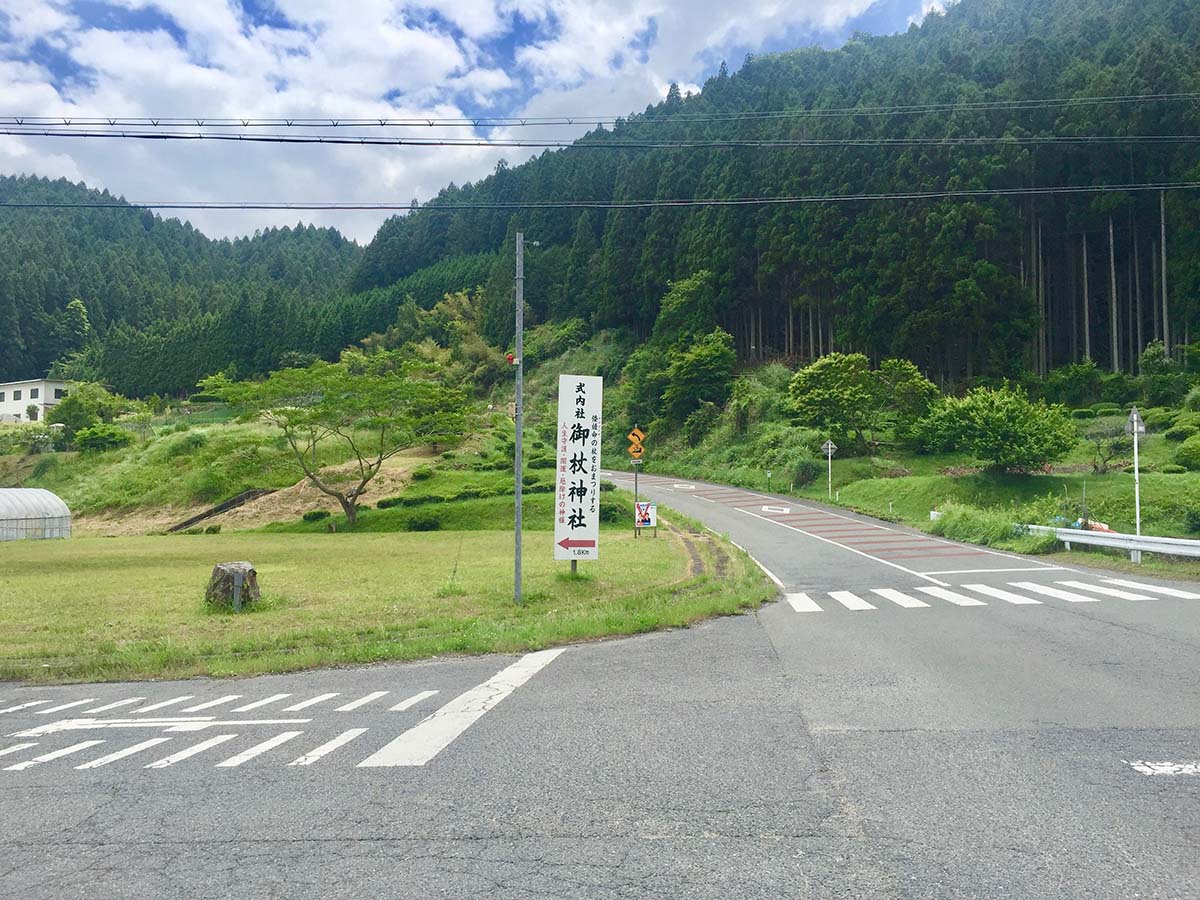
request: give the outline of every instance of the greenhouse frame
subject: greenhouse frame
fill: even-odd
[[[43,489],[27,488],[0,488],[0,542],[28,539],[42,539],[69,538],[71,534],[71,513],[65,502],[52,492]]]

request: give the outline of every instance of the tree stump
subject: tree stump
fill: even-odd
[[[205,595],[206,604],[213,606],[235,609],[234,597],[235,575],[241,575],[240,603],[243,607],[260,599],[260,592],[257,582],[256,571],[249,561],[238,561],[215,564]]]

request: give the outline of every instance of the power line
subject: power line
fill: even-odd
[[[800,108],[756,111],[692,113],[678,112],[662,117],[648,117],[642,114],[623,115],[432,117],[229,117],[183,116],[142,117],[112,116],[93,117],[0,115],[0,125],[32,125],[74,127],[173,127],[182,126],[243,128],[264,127],[303,127],[326,128],[367,127],[508,127],[607,125],[623,122],[630,124],[668,124],[680,122],[738,121],[771,119],[909,115],[935,112],[972,111],[1036,110],[1048,108],[1099,105],[1118,105],[1155,102],[1200,102],[1200,92],[1132,94],[1080,97],[1019,99],[907,105],[848,106],[821,108]]]
[[[1068,195],[1102,193],[1134,193],[1200,189],[1200,181],[1082,186],[1054,186],[1035,188],[1009,188],[824,195],[798,195],[771,197],[697,198],[621,201],[603,200],[436,202],[420,205],[415,200],[408,203],[390,202],[286,202],[186,201],[68,202],[0,201],[0,209],[112,209],[136,211],[147,209],[194,210],[371,211],[434,211],[493,210],[499,211],[599,209],[608,210],[749,206],[767,206],[880,201],[991,198],[1017,196]]]
[[[624,150],[681,149],[803,149],[869,147],[959,146],[1118,145],[1185,144],[1200,142],[1200,135],[1059,135],[863,138],[648,140],[607,139],[603,140],[555,140],[393,137],[308,134],[284,134],[141,131],[86,131],[8,126],[0,128],[0,135],[78,139],[113,139],[198,142],[210,141],[243,143],[482,148],[589,149]]]

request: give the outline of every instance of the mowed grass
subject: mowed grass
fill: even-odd
[[[512,533],[503,532],[304,534],[239,533],[218,535],[93,538],[0,544],[5,576],[0,585],[0,678],[36,681],[106,680],[204,675],[226,676],[455,654],[523,651],[560,643],[679,626],[758,605],[775,593],[747,557],[706,537],[690,536],[706,567],[697,574],[681,538],[661,528],[659,537],[634,540],[626,529],[605,529],[600,561],[579,564],[580,578],[570,578],[567,563],[552,561],[552,535],[536,532],[525,535],[525,605],[518,607],[512,601]],[[215,561],[250,559],[257,568],[264,599],[251,611],[237,614],[208,611],[203,601],[204,588]]]

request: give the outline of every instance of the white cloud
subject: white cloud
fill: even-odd
[[[142,22],[168,20],[173,27],[146,31],[91,24],[68,0],[0,0],[0,97],[0,114],[249,117],[460,117],[498,101],[530,115],[624,114],[663,98],[671,81],[696,92],[717,58],[762,45],[791,29],[833,29],[869,7],[871,0],[748,0],[736,5],[708,0],[389,0],[275,0],[270,24],[253,21],[236,0],[106,0]],[[4,138],[0,140],[0,171],[70,177],[133,199],[332,201],[401,201],[429,197],[447,183],[479,180],[503,154],[515,163],[526,157],[519,150],[150,143]],[[344,213],[198,212],[188,218],[211,235],[235,235],[273,224],[293,224],[298,218],[336,225],[355,238],[368,241],[385,214]],[[28,61],[39,40],[68,59],[80,74]],[[469,136],[468,131],[424,127],[420,135]]]

